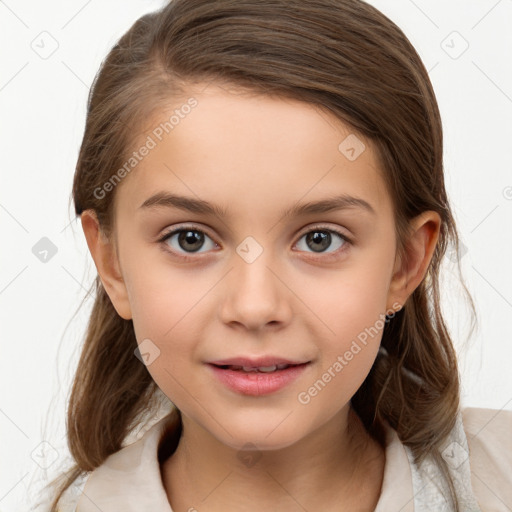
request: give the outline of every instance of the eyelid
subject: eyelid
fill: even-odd
[[[304,235],[312,231],[318,230],[319,231],[327,231],[336,233],[349,243],[354,243],[351,237],[339,228],[336,228],[329,225],[320,223],[321,224],[314,224],[305,228],[299,232],[298,237],[299,239]]]
[[[183,223],[185,224],[178,224],[167,230],[159,237],[158,242],[163,241],[167,239],[174,234],[178,232],[188,230],[201,232],[207,235],[218,245],[219,245],[215,238],[211,233],[208,228],[205,228],[200,225]]]

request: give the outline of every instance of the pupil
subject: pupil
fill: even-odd
[[[197,251],[201,246],[203,242],[204,238],[204,234],[194,231],[182,231],[179,235],[179,241],[180,245],[183,249],[187,250],[187,248],[182,246],[185,243],[190,244],[193,246],[188,248],[192,251]]]
[[[307,234],[307,243],[312,242],[315,244],[320,244],[320,249],[313,247],[309,247],[316,252],[320,252],[325,249],[328,248],[331,242],[331,237],[330,233],[326,232],[315,231]]]

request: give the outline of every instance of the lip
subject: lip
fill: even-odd
[[[254,368],[272,366],[281,364],[298,365],[307,363],[311,361],[292,360],[277,356],[267,355],[269,356],[262,356],[257,358],[243,357],[245,356],[207,362],[212,365],[223,366],[227,365],[242,366]]]
[[[311,362],[307,362],[269,373],[257,372],[246,372],[238,370],[223,369],[211,363],[206,364],[220,382],[233,391],[245,395],[258,396],[267,395],[279,391],[300,377],[309,366]],[[235,361],[243,361],[243,359],[235,359]],[[295,364],[286,362],[281,364]],[[225,363],[228,364],[237,364],[235,363]]]

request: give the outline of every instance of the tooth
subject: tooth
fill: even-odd
[[[261,367],[259,367],[258,370],[262,372],[272,372],[276,370],[277,366],[273,365],[275,366]]]
[[[286,369],[292,365],[286,364],[279,364],[271,366],[263,367],[250,367],[235,365],[230,365],[223,368],[236,371],[253,372],[259,372],[257,371],[269,373],[279,370]]]

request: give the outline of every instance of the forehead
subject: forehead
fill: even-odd
[[[163,191],[173,192],[205,200],[219,206],[226,214],[270,217],[298,203],[312,201],[341,194],[356,196],[370,203],[381,213],[391,210],[391,204],[372,144],[336,117],[315,105],[287,98],[264,95],[211,84],[202,86],[195,84],[153,114],[145,124],[143,133],[131,150],[138,153],[136,164],[116,190],[116,202],[122,210],[135,210],[150,196]]]

